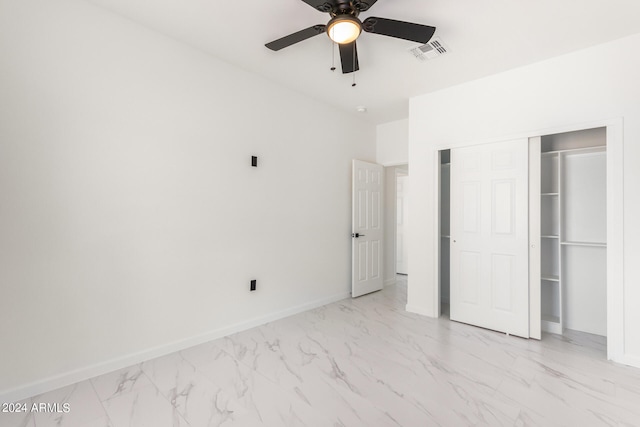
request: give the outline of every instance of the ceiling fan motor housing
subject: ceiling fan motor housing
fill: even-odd
[[[350,14],[356,17],[360,12],[368,10],[370,8],[370,4],[368,2],[360,0],[333,0],[333,2],[327,1],[315,8],[321,12],[329,13],[333,16],[344,14]]]
[[[354,9],[360,12],[368,10],[370,8],[370,4],[365,1],[355,0],[351,2],[353,6]]]

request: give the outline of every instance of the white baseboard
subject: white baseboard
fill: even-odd
[[[163,356],[239,332],[277,320],[351,297],[349,292],[338,294],[266,315],[223,327],[203,334],[121,357],[57,375],[12,389],[0,391],[0,402],[15,402],[79,382],[120,369],[141,363],[148,360]]]
[[[405,308],[407,310],[406,311],[417,314],[423,315],[429,317],[433,317],[433,315],[425,308],[407,304]]]
[[[633,367],[638,368],[640,368],[640,357],[631,355],[625,354],[618,360],[614,360],[614,363],[615,362]]]
[[[383,286],[385,287],[395,285],[396,283],[396,279],[394,278],[390,279],[388,279],[384,280]]]

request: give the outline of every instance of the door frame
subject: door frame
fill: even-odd
[[[521,138],[534,138],[540,136],[604,127],[606,128],[607,154],[607,359],[625,363],[624,350],[624,196],[624,166],[623,127],[624,123],[622,118],[608,119],[560,126],[523,132],[519,134],[455,144],[455,143],[436,144],[433,148],[434,154],[432,167],[434,183],[432,204],[434,216],[437,220],[434,225],[435,230],[440,230],[440,151],[460,147],[477,145]],[[437,255],[432,267],[434,282],[439,285],[434,287],[433,312],[440,316],[440,268],[441,248],[439,237],[432,242]],[[533,311],[530,300],[530,317],[539,315]]]

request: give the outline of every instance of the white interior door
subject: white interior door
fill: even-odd
[[[408,261],[407,240],[405,236],[407,229],[408,210],[407,212],[408,198],[407,199],[408,190],[408,175],[398,175],[396,182],[396,253],[396,273],[403,274],[408,274]]]
[[[528,236],[528,139],[451,149],[451,300],[450,319],[529,338]]]
[[[353,159],[352,200],[352,297],[356,297],[382,289],[383,285],[382,258],[383,248],[382,244],[383,234],[382,208],[383,184],[383,166]]]

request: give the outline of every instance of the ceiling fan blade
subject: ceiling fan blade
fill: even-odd
[[[322,33],[325,32],[325,25],[315,25],[284,37],[266,44],[265,46],[273,51],[277,51]]]
[[[351,43],[345,44],[339,44],[339,48],[341,60],[343,74],[354,72],[359,70],[358,55],[357,56],[356,40]]]
[[[336,0],[301,0],[311,6],[317,10],[321,12],[331,12],[336,6]]]
[[[368,17],[363,23],[362,27],[364,31],[372,33],[423,43],[427,43],[436,31],[435,27],[395,20],[375,17]]]

